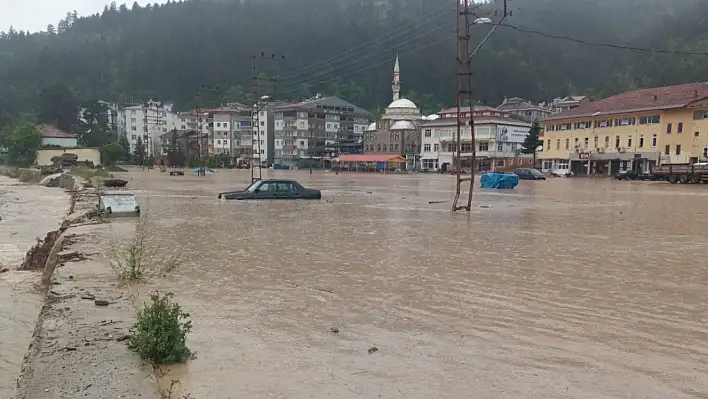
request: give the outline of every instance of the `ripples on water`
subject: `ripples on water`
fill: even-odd
[[[174,290],[195,319],[191,345],[199,357],[175,373],[194,397],[223,398],[351,398],[669,398],[708,397],[708,342],[706,212],[708,186],[672,186],[662,183],[567,179],[522,183],[515,192],[477,192],[472,215],[449,213],[451,203],[433,204],[429,201],[451,200],[454,179],[436,175],[312,174],[297,172],[271,172],[275,176],[293,177],[305,185],[323,189],[323,202],[226,202],[216,200],[216,192],[248,185],[249,172],[226,171],[210,177],[170,177],[158,172],[127,174],[163,246],[182,249],[186,262],[177,274],[155,284],[156,288]],[[372,345],[380,349],[373,355],[366,353]],[[342,331],[336,335],[329,331],[334,325]]]

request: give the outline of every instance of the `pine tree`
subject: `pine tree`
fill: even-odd
[[[536,156],[537,148],[543,144],[542,140],[539,137],[541,129],[540,124],[536,121],[534,121],[528,135],[526,137],[524,142],[522,146],[521,152],[528,155],[533,154],[533,164],[536,168]]]

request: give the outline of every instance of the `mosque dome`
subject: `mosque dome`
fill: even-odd
[[[407,99],[403,98],[402,98],[392,102],[388,107],[390,109],[416,109],[418,108],[415,103]]]
[[[392,124],[390,128],[390,130],[415,130],[415,126],[412,122],[405,120],[400,120],[402,121],[397,121]]]

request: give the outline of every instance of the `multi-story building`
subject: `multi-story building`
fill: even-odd
[[[658,164],[694,162],[703,158],[704,151],[708,146],[708,83],[691,83],[681,85],[631,91],[586,104],[549,117],[544,120],[543,150],[539,157],[545,170],[565,167],[569,164],[572,171],[577,174],[614,174],[621,170],[645,171]]]
[[[543,103],[539,104],[534,104],[530,101],[517,97],[510,98],[505,98],[501,105],[498,106],[497,109],[507,112],[509,116],[515,116],[522,120],[531,122],[546,118],[552,114],[554,111]]]
[[[178,115],[172,112],[171,106],[162,104],[157,102],[150,101],[140,105],[127,107],[117,113],[119,132],[125,136],[130,144],[131,150],[135,151],[138,138],[140,136],[145,147],[146,155],[151,156],[159,156],[161,153],[161,142],[160,138],[163,134],[176,128],[179,123]]]
[[[522,146],[530,130],[532,124],[509,117],[507,112],[485,106],[461,107],[461,117],[464,121],[464,126],[461,126],[461,165],[465,168],[472,168],[471,162],[472,152],[472,139],[470,123],[470,115],[474,116],[476,155],[476,163],[474,167],[478,170],[509,169],[508,159],[512,158],[518,160]],[[455,165],[457,122],[457,107],[440,110],[440,118],[433,120],[428,120],[421,123],[422,136],[421,167],[426,170],[451,169]]]
[[[274,108],[274,119],[275,141],[274,146],[276,162],[291,165],[297,165],[300,159],[307,159],[315,157],[324,160],[343,153],[357,153],[361,151],[364,133],[372,118],[370,113],[337,97],[326,97],[313,99],[298,103],[283,104]]]
[[[591,102],[590,97],[586,96],[569,96],[567,97],[561,97],[553,99],[549,105],[554,113],[566,112],[573,109],[587,104]]]
[[[253,164],[263,167],[270,167],[274,163],[275,153],[275,136],[274,125],[275,113],[274,108],[278,104],[267,103],[252,107],[251,118],[252,146],[251,151]]]

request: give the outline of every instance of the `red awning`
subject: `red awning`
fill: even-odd
[[[357,154],[353,155],[339,155],[339,162],[353,162],[376,163],[380,163],[384,162],[391,163],[404,163],[407,161],[399,155],[387,154]]]

